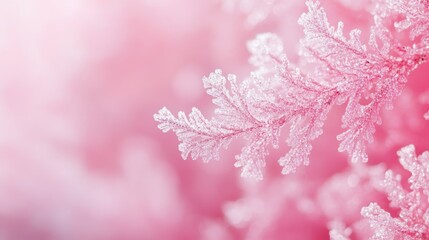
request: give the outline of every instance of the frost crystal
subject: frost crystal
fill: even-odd
[[[206,90],[214,99],[213,101],[218,107],[212,120],[205,119],[197,109],[193,109],[188,117],[181,111],[177,119],[165,108],[155,115],[155,119],[163,131],[174,130],[181,142],[179,148],[184,159],[190,153],[193,159],[201,157],[206,161],[218,158],[218,152],[221,147],[227,147],[231,140],[239,136],[245,137],[249,143],[236,158],[236,166],[242,168],[242,176],[261,179],[268,145],[272,145],[277,148],[280,131],[286,124],[291,126],[287,143],[290,148],[287,154],[279,160],[283,174],[295,172],[297,167],[303,164],[308,165],[312,147],[311,142],[322,134],[322,129],[328,113],[335,104],[347,104],[342,120],[345,131],[336,138],[340,141],[339,151],[348,153],[352,162],[367,162],[365,146],[372,142],[376,124],[381,124],[380,111],[384,108],[392,108],[392,102],[400,93],[410,72],[426,60],[428,32],[424,26],[428,26],[427,13],[427,4],[420,1],[413,1],[417,9],[409,10],[410,5],[404,1],[389,1],[380,3],[374,15],[374,22],[368,44],[363,44],[360,39],[361,31],[355,28],[345,37],[343,33],[343,23],[339,22],[336,28],[330,25],[324,10],[317,1],[307,1],[308,11],[301,16],[298,22],[304,29],[305,36],[301,43],[302,49],[301,54],[305,63],[301,70],[289,62],[283,52],[283,44],[279,37],[270,33],[258,35],[255,40],[248,42],[248,48],[251,53],[250,63],[256,68],[240,85],[233,74],[225,78],[219,69],[203,79]],[[397,15],[409,20],[414,24],[395,23],[397,30],[411,29],[409,38],[413,41],[410,46],[401,43],[389,32],[386,19]],[[380,11],[382,3],[386,5],[388,10]]]
[[[410,145],[398,151],[399,159],[402,166],[411,173],[411,177],[407,180],[410,185],[410,192],[401,186],[401,176],[393,174],[392,170],[386,171],[384,183],[382,187],[387,194],[392,208],[399,208],[400,212],[398,217],[392,217],[391,214],[384,210],[376,203],[371,203],[369,206],[362,209],[362,215],[369,220],[370,225],[374,232],[371,240],[404,240],[427,239],[429,236],[429,204],[428,200],[429,194],[429,152],[425,152],[419,156],[416,156],[414,145]]]
[[[386,0],[381,2],[378,9],[381,15],[392,15],[398,19],[394,24],[397,30],[401,31],[409,29],[410,31],[410,35],[411,41],[421,37],[422,47],[426,47],[429,43],[429,36],[427,33],[429,30],[429,5],[428,1],[424,0],[407,0],[409,1],[401,0]]]
[[[213,97],[213,101],[218,107],[215,111],[216,117],[208,121],[198,109],[194,108],[187,118],[183,112],[179,112],[177,119],[165,108],[161,109],[158,114],[154,115],[156,121],[160,122],[159,128],[165,132],[172,130],[176,133],[181,143],[178,148],[182,152],[182,156],[185,160],[190,153],[193,159],[200,157],[205,161],[217,160],[219,157],[218,153],[221,147],[226,148],[233,138],[239,136],[243,136],[249,140],[249,145],[243,148],[242,153],[236,157],[237,161],[235,166],[242,167],[242,175],[245,177],[253,177],[257,179],[262,179],[262,169],[265,165],[265,156],[268,154],[266,149],[269,144],[278,145],[279,128],[284,124],[284,121],[270,122],[259,117],[254,114],[254,102],[249,95],[249,82],[245,81],[240,84],[238,84],[234,75],[223,76],[221,70],[216,71],[203,79],[204,86],[207,90],[207,93]]]

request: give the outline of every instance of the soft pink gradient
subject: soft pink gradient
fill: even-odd
[[[246,42],[258,33],[272,31],[283,37],[289,59],[297,60],[298,41],[303,31],[295,22],[305,8],[303,1],[292,1],[279,12],[271,15],[255,25],[249,24],[249,11],[232,7],[228,8],[219,0],[85,0],[25,0],[21,1],[0,1],[0,239],[23,240],[64,240],[199,239],[203,240],[266,239],[329,239],[328,223],[336,219],[351,223],[360,217],[360,208],[377,199],[383,204],[385,196],[364,185],[356,185],[345,155],[338,153],[336,136],[340,131],[341,109],[333,109],[325,126],[325,134],[314,143],[310,166],[300,168],[296,174],[283,176],[276,160],[287,151],[284,143],[269,156],[264,182],[253,182],[239,178],[239,171],[233,167],[234,155],[240,148],[239,143],[223,153],[221,161],[204,164],[200,161],[182,161],[177,147],[178,141],[173,134],[166,135],[157,129],[152,115],[165,105],[175,112],[181,109],[189,111],[193,105],[209,113],[213,107],[203,89],[201,78],[217,68],[243,76],[250,70]],[[429,123],[422,117],[429,108],[427,63],[412,74],[408,85],[393,111],[385,112],[384,124],[377,129],[375,143],[369,147],[370,164],[384,163],[387,168],[399,168],[395,152],[402,146],[413,143],[420,152],[429,148]],[[329,1],[322,1],[333,22],[342,19],[347,29],[369,27],[369,15],[363,12],[369,1],[356,2],[347,0]],[[345,203],[353,193],[355,200],[350,204]],[[347,184],[353,188],[344,193]]]

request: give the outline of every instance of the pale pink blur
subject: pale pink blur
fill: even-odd
[[[350,173],[345,155],[338,153],[335,136],[340,132],[340,108],[333,110],[323,136],[316,141],[310,166],[301,168],[295,175],[283,176],[276,161],[285,151],[285,145],[271,154],[268,160],[265,180],[258,183],[240,179],[238,169],[234,168],[234,156],[240,149],[239,143],[223,153],[221,161],[205,164],[200,161],[183,161],[177,148],[178,142],[174,134],[164,134],[158,130],[152,115],[165,105],[175,112],[182,110],[189,112],[192,106],[197,106],[209,115],[213,107],[203,88],[201,78],[217,68],[242,77],[250,71],[246,43],[258,33],[273,31],[283,37],[289,58],[296,61],[298,44],[302,31],[295,21],[305,9],[303,1],[292,1],[279,13],[255,25],[249,26],[248,12],[226,7],[222,0],[25,0],[0,2],[0,239],[66,240],[197,239],[207,240],[262,239],[329,239],[327,222],[337,218],[351,222],[359,217],[359,210],[352,212],[370,201],[381,197],[362,186],[352,186],[359,206],[342,206],[342,212],[331,205],[346,204],[337,199],[348,199],[341,183],[346,184]],[[384,162],[389,166],[397,166],[395,152],[402,146],[412,143],[421,151],[428,149],[429,126],[422,116],[429,107],[426,77],[428,73],[427,64],[413,74],[394,111],[386,113],[384,125],[377,130],[377,141],[369,148],[370,164]],[[365,13],[353,15],[343,11],[347,6],[359,13],[365,6],[347,0],[326,1],[325,5],[333,21],[342,20],[349,26],[367,28],[369,19]]]

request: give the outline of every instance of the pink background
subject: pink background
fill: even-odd
[[[269,156],[264,182],[256,182],[240,179],[239,170],[233,167],[234,157],[242,145],[239,141],[222,154],[222,161],[204,164],[200,161],[181,160],[174,134],[164,134],[157,129],[152,115],[165,105],[175,113],[180,110],[190,112],[192,106],[199,107],[208,117],[214,107],[204,92],[201,78],[217,68],[244,78],[251,69],[245,44],[258,33],[272,31],[283,37],[290,60],[297,61],[298,40],[303,34],[296,21],[305,8],[303,1],[286,1],[279,12],[268,12],[269,18],[256,25],[249,25],[249,15],[255,11],[226,6],[219,0],[43,0],[0,1],[0,239],[68,240],[135,239],[201,239],[205,240],[254,239],[329,239],[327,222],[339,218],[350,223],[360,218],[360,208],[375,200],[384,198],[363,184],[350,188],[346,156],[337,152],[338,143],[334,137],[340,132],[341,106],[333,110],[322,137],[316,141],[310,166],[300,168],[295,175],[283,176],[276,160],[287,151],[286,144]],[[413,142],[419,152],[429,149],[428,137],[429,126],[422,116],[428,108],[427,64],[411,75],[409,85],[395,105],[395,110],[386,113],[376,135],[376,142],[369,147],[370,165],[385,161],[386,167],[397,168],[396,150]],[[364,11],[368,1],[327,1],[323,2],[332,21],[344,20],[347,30],[357,27],[367,30],[371,20]]]

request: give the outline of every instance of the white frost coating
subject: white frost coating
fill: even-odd
[[[410,72],[426,60],[429,48],[424,46],[429,36],[429,31],[420,30],[429,24],[428,12],[420,12],[428,6],[422,1],[390,1],[377,5],[380,9],[376,10],[374,18],[375,22],[371,29],[369,42],[365,44],[360,41],[361,30],[353,29],[346,37],[343,32],[344,24],[340,21],[335,28],[328,21],[326,13],[318,1],[307,1],[308,11],[299,18],[299,24],[303,26],[305,35],[301,42],[301,56],[305,62],[310,63],[305,72],[289,63],[283,51],[283,43],[279,37],[271,33],[258,35],[254,40],[248,42],[248,48],[251,54],[250,63],[256,67],[245,80],[239,83],[235,75],[224,76],[220,69],[203,78],[204,86],[217,107],[213,119],[206,119],[197,108],[187,116],[181,111],[176,119],[167,109],[161,109],[154,119],[159,122],[159,128],[165,132],[171,130],[175,132],[181,142],[179,146],[183,159],[190,154],[193,159],[201,157],[205,162],[219,158],[219,149],[228,147],[229,143],[237,137],[244,137],[249,142],[236,157],[235,167],[241,167],[241,176],[262,179],[266,156],[270,145],[277,149],[281,129],[286,125],[291,126],[287,142],[290,150],[277,161],[283,167],[282,174],[294,173],[300,165],[308,165],[313,141],[323,133],[323,126],[332,107],[337,104],[345,104],[346,108],[342,120],[343,133],[338,135],[339,151],[347,153],[351,162],[366,162],[368,158],[366,152],[367,144],[372,143],[376,124],[381,124],[380,111],[384,108],[391,110],[393,101],[399,96]],[[409,46],[400,44],[390,33],[387,26],[383,25],[382,18],[403,15],[413,24],[397,23],[398,32],[409,28],[411,41],[417,36],[422,40]],[[417,12],[425,17],[413,16]]]
[[[392,217],[388,212],[384,210],[376,203],[371,203],[368,207],[364,207],[361,212],[364,217],[368,219],[370,226],[374,232],[373,236],[369,239],[374,240],[400,239],[402,240],[426,240],[429,233],[429,206],[428,202],[429,192],[429,152],[425,152],[419,156],[416,155],[414,145],[409,145],[398,151],[399,160],[402,166],[412,174],[408,180],[410,192],[401,186],[401,175],[396,175],[390,170],[386,172],[383,188],[387,194],[392,208],[398,208],[400,212],[398,217]]]

